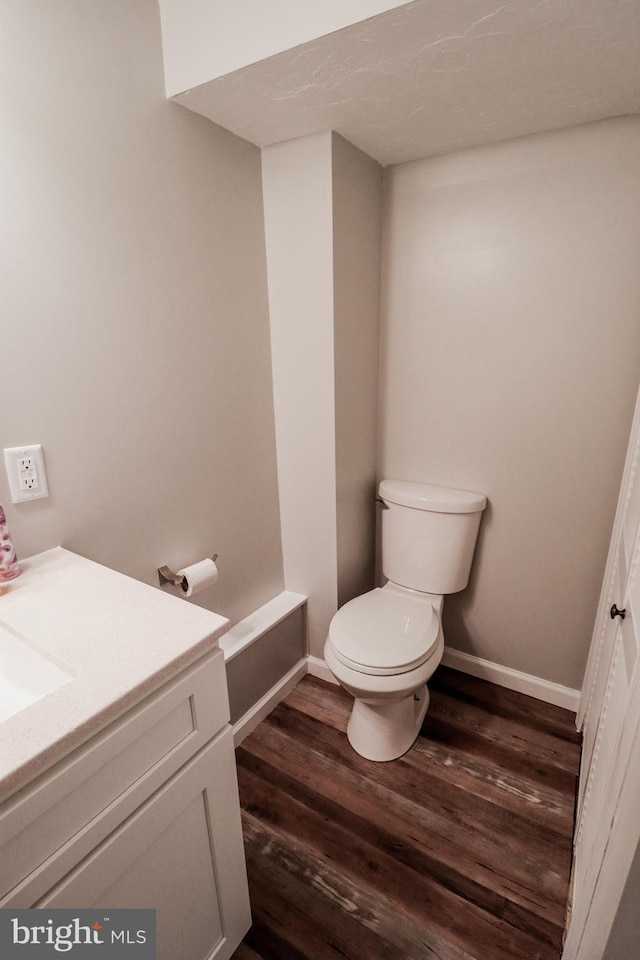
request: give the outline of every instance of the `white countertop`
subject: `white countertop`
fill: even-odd
[[[0,598],[0,622],[27,639],[29,644],[72,676],[72,680],[0,723],[0,802],[217,645],[217,639],[228,627],[227,619],[58,547],[21,562],[21,574],[7,585]]]

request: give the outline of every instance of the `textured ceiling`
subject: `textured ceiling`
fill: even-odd
[[[260,147],[331,128],[385,165],[614,116],[640,113],[640,1],[634,0],[521,0],[500,4],[485,0],[419,0],[233,72],[173,98]]]

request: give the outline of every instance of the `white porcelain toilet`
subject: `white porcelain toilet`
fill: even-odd
[[[324,651],[326,663],[337,680],[355,699],[346,734],[355,751],[369,760],[385,761],[397,758],[410,748],[419,732],[429,701],[427,683],[442,659],[444,643],[441,621],[443,595],[460,591],[467,585],[481,517],[486,501],[484,494],[402,480],[383,480],[378,488],[382,507],[382,568],[388,583],[346,603],[332,618]]]

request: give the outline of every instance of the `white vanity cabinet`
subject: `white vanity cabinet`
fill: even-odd
[[[149,907],[157,910],[158,960],[228,960],[248,929],[250,916],[233,746],[222,650],[215,648],[0,805],[0,907],[99,908]]]

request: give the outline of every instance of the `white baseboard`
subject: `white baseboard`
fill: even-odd
[[[307,658],[307,662],[308,668],[307,672],[313,676],[331,683],[338,685],[338,682],[333,675],[327,665],[324,659],[319,658],[309,655]]]
[[[445,648],[442,661],[444,665],[476,677],[488,680],[498,685],[533,697],[539,700],[559,706],[576,713],[578,708],[580,692],[576,690],[515,670],[451,648]],[[307,673],[325,681],[338,684],[323,659],[312,656],[302,658],[248,711],[233,725],[234,746],[238,746],[293,688]]]
[[[527,674],[445,646],[442,664],[479,678],[488,680],[500,686],[531,696],[544,702],[556,705],[577,713],[580,697],[580,691]]]
[[[307,673],[307,658],[303,657],[249,710],[233,725],[234,747],[238,746],[255,728],[287,695],[293,688]]]
[[[445,647],[442,664],[479,678],[488,680],[498,685],[533,697],[542,701],[562,707],[576,713],[580,698],[580,691],[533,676],[451,648]],[[324,660],[316,657],[308,656],[308,672],[314,676],[332,683],[337,683]]]

